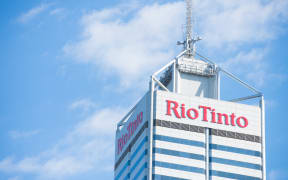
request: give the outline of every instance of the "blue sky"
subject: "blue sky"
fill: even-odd
[[[113,179],[114,137],[115,124],[148,89],[149,75],[170,60],[182,50],[176,46],[176,42],[183,39],[183,26],[185,18],[184,2],[171,0],[147,1],[134,0],[122,1],[63,0],[37,1],[5,0],[0,5],[0,68],[0,80],[1,84],[0,97],[0,179],[17,180],[30,179]],[[275,180],[288,179],[287,158],[283,157],[288,150],[286,130],[288,123],[286,119],[287,84],[288,54],[287,48],[288,40],[288,0],[241,0],[219,1],[205,0],[195,2],[195,33],[204,39],[197,44],[198,52],[218,63],[263,92],[266,98],[267,134],[267,169],[268,179]],[[222,96],[227,98],[248,93],[224,78]]]

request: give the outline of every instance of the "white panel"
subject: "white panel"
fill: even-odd
[[[170,163],[172,163],[176,164],[189,166],[201,168],[205,168],[205,161],[197,160],[186,158],[173,156],[161,154],[156,153],[155,156],[155,160],[158,161]]]
[[[196,180],[205,180],[205,175],[203,174],[190,172],[177,170],[168,168],[156,167],[158,166],[154,167],[154,174],[157,174],[167,176],[175,177],[177,178],[192,179],[192,178]]]
[[[203,133],[198,133],[194,132],[186,131],[176,129],[161,127],[157,126],[153,129],[155,129],[154,133],[156,134],[168,136],[177,138],[184,139],[193,140],[203,142],[205,141],[205,134]]]
[[[165,87],[172,92],[173,90],[173,78],[172,78],[168,85]]]
[[[228,146],[240,148],[245,149],[259,151],[261,151],[261,144],[259,143],[243,140],[234,139],[225,137],[223,137],[212,135],[211,138],[211,143],[215,144]]]
[[[160,148],[162,148],[172,150],[183,152],[192,153],[201,155],[205,155],[205,148],[203,147],[199,147],[186,145],[175,143],[168,142],[156,140],[154,141],[155,143],[155,147]]]
[[[238,174],[243,175],[256,177],[261,178],[262,176],[262,171],[258,170],[251,169],[247,168],[239,167],[228,165],[214,163],[210,163],[212,164],[211,167],[212,165],[212,170],[222,171],[230,173]]]
[[[239,161],[246,162],[250,163],[257,164],[261,165],[262,164],[261,157],[252,156],[248,155],[245,155],[237,153],[233,153],[224,151],[216,150],[212,150],[211,155],[213,157],[217,157],[227,159]]]
[[[157,91],[156,105],[157,109],[156,114],[156,119],[165,120],[182,123],[205,127],[230,131],[248,134],[254,135],[261,136],[260,108],[256,106],[247,105],[224,101],[217,100],[213,99],[196,97],[190,97],[168,92],[161,91]],[[225,125],[224,121],[223,119],[223,124],[213,123],[211,121],[211,114],[209,109],[207,115],[208,122],[203,121],[203,110],[199,108],[200,105],[210,107],[214,109],[216,113],[224,113],[230,116],[233,112],[236,116],[235,120],[235,124],[237,117],[245,116],[248,120],[248,127],[243,128],[236,126],[229,125]],[[193,108],[197,110],[199,114],[198,118],[193,120],[188,118],[186,113],[186,118],[177,118],[171,109],[171,116],[167,115],[167,104],[166,100],[172,100],[177,102],[179,106],[178,106],[177,110],[180,115],[180,105],[185,104],[186,112],[189,108]]]
[[[184,73],[180,73],[181,81],[181,94],[183,94],[189,96],[210,97],[209,96],[209,79],[206,77],[193,75]]]
[[[211,176],[211,180],[233,180],[229,178],[219,177],[215,176]]]

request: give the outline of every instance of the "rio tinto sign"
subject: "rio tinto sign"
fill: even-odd
[[[156,91],[156,100],[155,107],[156,105],[156,110],[154,119],[156,119],[180,123],[197,126],[236,132],[254,135],[261,136],[261,111],[259,106],[246,105],[232,102],[218,100],[214,99],[191,96],[186,96],[184,95],[161,91]]]
[[[124,130],[123,128],[124,133],[117,139],[117,150],[118,148],[117,154],[121,153],[123,149],[128,142],[134,134],[139,128],[143,123],[143,112],[140,112],[135,119],[128,123],[128,124]]]
[[[172,116],[172,114],[179,119],[184,118],[188,118],[192,120],[201,120],[205,122],[215,123],[228,126],[237,126],[240,128],[246,128],[248,125],[248,119],[244,116],[238,116],[233,112],[229,114],[218,112],[216,108],[202,105],[198,105],[197,107],[188,107],[183,103],[180,104],[179,102],[171,100],[166,100],[166,115],[171,116]],[[199,119],[199,114],[201,113],[202,115],[202,119]],[[209,118],[208,119],[208,114],[210,114]]]
[[[147,103],[150,98],[149,93],[146,93],[129,114],[126,115],[126,119],[123,122],[118,128],[116,132],[115,147],[115,160],[117,161],[121,156],[127,149],[135,137],[139,132],[140,130],[144,132],[145,130],[144,126],[147,121],[147,109],[148,103]]]

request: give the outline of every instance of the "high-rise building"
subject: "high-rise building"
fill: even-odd
[[[224,180],[232,179],[255,180],[266,179],[265,168],[265,112],[263,95],[257,90],[206,58],[195,52],[195,43],[200,38],[191,38],[191,34],[187,33],[186,40],[182,43],[185,49],[173,60],[151,76],[150,89],[143,97],[117,125],[115,148],[115,166],[114,174],[115,180],[129,179],[134,180],[151,179],[172,180],[192,179],[199,180]],[[220,99],[220,72],[252,91],[253,95],[226,101]],[[259,98],[259,104],[250,105],[239,103],[244,100]],[[230,91],[238,91],[232,87]]]

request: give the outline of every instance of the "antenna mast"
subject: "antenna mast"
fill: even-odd
[[[192,0],[186,0],[186,39],[182,42],[177,42],[178,45],[182,45],[184,46],[184,50],[186,50],[186,51],[185,55],[190,58],[195,56],[196,46],[195,48],[195,43],[201,39],[200,37],[194,38],[192,32],[192,2],[193,4]]]
[[[192,0],[186,0],[186,40],[188,39],[192,39]]]

